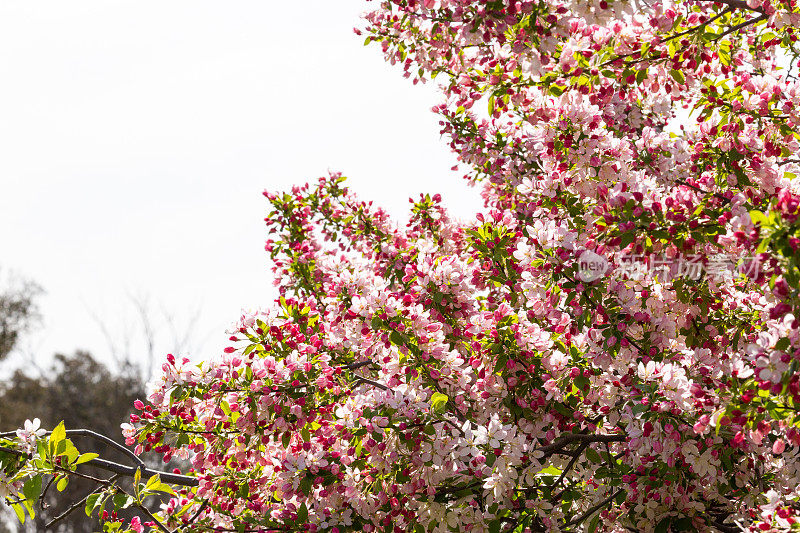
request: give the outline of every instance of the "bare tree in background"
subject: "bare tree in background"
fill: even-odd
[[[198,339],[196,329],[201,313],[201,306],[197,305],[184,319],[179,319],[175,313],[169,310],[160,302],[154,304],[151,296],[128,294],[128,301],[131,309],[119,315],[119,320],[112,322],[90,309],[90,314],[105,338],[108,352],[116,368],[120,369],[135,366],[141,369],[142,379],[146,381],[151,378],[166,354],[185,355],[194,353],[201,348],[204,339]]]

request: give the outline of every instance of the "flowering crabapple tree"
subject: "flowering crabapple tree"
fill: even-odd
[[[123,430],[127,444],[191,462],[185,474],[160,474],[137,466],[105,465],[117,476],[138,475],[133,492],[122,492],[113,479],[102,481],[85,503],[86,512],[102,514],[107,531],[491,531],[783,531],[800,529],[800,182],[795,176],[799,162],[800,84],[795,76],[800,11],[795,0],[536,0],[393,0],[380,3],[357,31],[416,83],[437,79],[443,98],[434,109],[468,182],[481,187],[486,208],[468,223],[451,219],[437,194],[414,201],[407,225],[396,223],[382,210],[355,198],[337,174],[282,194],[264,193],[271,204],[267,245],[281,297],[272,308],[240,317],[224,354],[198,366],[169,355],[157,387]],[[40,437],[33,425],[4,438],[2,490],[22,518],[33,511],[43,487],[81,474],[77,463],[102,459],[77,453],[63,427]],[[113,509],[133,505],[144,509],[142,518],[123,524]],[[145,512],[144,497],[149,493],[165,494],[160,512]]]

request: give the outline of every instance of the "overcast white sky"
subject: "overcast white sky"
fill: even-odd
[[[40,300],[44,321],[10,365],[35,357],[42,365],[52,353],[85,348],[104,358],[109,350],[92,314],[100,315],[115,337],[138,336],[130,295],[150,299],[164,351],[170,349],[166,325],[158,317],[162,305],[181,324],[202,308],[193,336],[194,358],[211,356],[225,344],[224,330],[243,308],[268,306],[274,297],[264,244],[265,189],[280,190],[338,169],[346,174],[353,189],[402,217],[412,194],[442,192],[446,204],[457,214],[467,217],[480,206],[478,194],[449,169],[456,161],[439,135],[438,119],[429,109],[438,100],[432,87],[412,86],[397,69],[384,64],[378,47],[367,47],[352,31],[362,11],[375,4],[353,0],[312,0],[303,2],[174,0],[8,1],[0,5],[0,265],[41,283],[47,294]]]

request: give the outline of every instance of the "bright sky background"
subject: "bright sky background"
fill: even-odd
[[[377,46],[366,47],[352,31],[361,13],[375,3],[351,0],[311,0],[306,2],[171,0],[97,0],[76,2],[11,0],[0,3],[0,264],[39,283],[47,292],[40,300],[44,321],[5,368],[33,359],[45,366],[51,353],[87,349],[102,359],[109,356],[109,347],[93,314],[105,323],[120,350],[129,336],[131,352],[142,352],[140,327],[130,296],[149,301],[159,352],[171,350],[171,336],[161,310],[174,317],[179,332],[200,308],[191,339],[195,358],[213,356],[225,343],[224,329],[246,308],[268,306],[274,297],[264,244],[265,189],[282,190],[338,169],[350,177],[350,188],[403,217],[411,195],[440,192],[455,215],[468,216],[480,206],[478,194],[449,169],[456,162],[439,133],[438,118],[429,110],[437,100],[433,87],[413,86],[398,69],[385,64]]]

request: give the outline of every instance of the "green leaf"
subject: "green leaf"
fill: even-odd
[[[38,498],[41,493],[42,480],[41,475],[37,475],[28,479],[24,485],[22,492],[27,501],[34,501]]]
[[[308,509],[305,502],[303,502],[297,512],[297,518],[299,522],[303,523],[307,521],[308,515]]]
[[[548,466],[540,471],[539,474],[542,474],[555,477],[559,476],[562,474],[562,470],[559,469],[553,466]]]
[[[390,335],[390,341],[394,344],[399,346],[405,344],[404,336],[400,333],[397,331],[393,331]]]
[[[596,513],[590,522],[588,528],[587,533],[593,533],[597,530],[599,522],[600,514]]]
[[[52,455],[56,455],[60,454],[63,450],[63,446],[62,442],[66,439],[66,433],[63,422],[63,421],[52,431],[48,440],[49,446],[49,453]],[[59,444],[62,448],[60,451],[59,449]]]
[[[634,241],[636,236],[634,232],[625,232],[621,237],[621,241],[619,245],[620,250],[625,248]]]
[[[57,483],[56,487],[59,492],[63,492],[67,486],[68,482],[68,476],[62,476]]]
[[[133,499],[128,495],[121,492],[114,495],[113,500],[114,509],[124,509],[128,507],[133,503]]]
[[[444,411],[445,407],[449,400],[448,396],[441,393],[437,392],[432,395],[431,400],[431,408],[435,413],[440,414]]]
[[[586,449],[586,457],[591,461],[595,463],[602,463],[602,458],[598,452],[593,449],[593,448],[590,447]]]
[[[308,477],[304,477],[301,481],[300,483],[300,487],[302,491],[305,495],[309,495],[311,493],[312,481]]]
[[[749,213],[752,221],[754,225],[764,225],[767,223],[768,219],[764,213],[760,211],[756,210],[751,210]]]
[[[667,533],[668,530],[671,522],[671,518],[664,518],[657,524],[654,530],[654,533]]]
[[[61,421],[52,432],[50,436],[50,442],[55,443],[64,440],[66,437],[66,433],[63,421]]]
[[[77,465],[85,463],[90,461],[100,456],[96,453],[83,453],[85,454],[81,454],[75,461],[74,464]]]
[[[681,84],[685,84],[685,78],[684,74],[680,71],[675,69],[670,70],[670,74],[675,81]]]
[[[63,455],[66,456],[68,464],[73,464],[78,458],[80,456],[80,452],[76,449],[70,440],[63,440],[63,449],[64,447]],[[61,443],[59,443],[59,448],[61,448]]]
[[[12,507],[14,510],[20,523],[23,524],[25,523],[26,517],[24,510],[24,508],[19,504],[13,504]]]
[[[154,487],[161,485],[160,475],[159,474],[155,474],[149,478],[148,482],[146,483],[145,490],[155,490]]]
[[[288,448],[289,445],[291,440],[291,435],[288,431],[283,434],[282,439],[282,444],[284,448]]]
[[[98,504],[98,501],[102,495],[99,493],[94,493],[87,497],[85,508],[85,512],[87,516],[91,516],[94,509]]]

